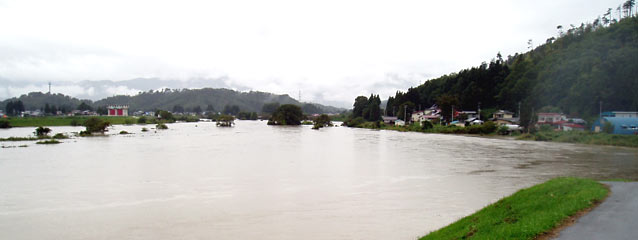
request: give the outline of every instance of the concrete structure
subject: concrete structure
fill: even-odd
[[[613,127],[611,134],[638,135],[638,118],[620,117],[602,117],[595,122],[592,127],[592,131],[597,132],[602,132],[606,123],[610,123]]]
[[[111,105],[107,107],[108,112],[108,116],[128,116],[128,110],[129,106],[127,105]]]
[[[537,124],[549,124],[554,125],[561,124],[567,122],[567,118],[565,114],[559,113],[538,113],[538,119]]]
[[[401,120],[396,120],[395,123],[396,126],[405,126],[405,121]]]
[[[638,229],[634,221],[638,218],[638,183],[634,182],[601,182],[611,187],[609,197],[604,202],[581,218],[577,219],[575,223],[562,231],[556,239],[558,240],[585,239],[635,239],[638,234]]]
[[[618,111],[612,111],[610,112],[604,112],[601,114],[603,118],[604,117],[613,117],[630,118],[638,118],[638,112],[634,112]]]
[[[584,131],[585,127],[584,125],[573,123],[565,123],[564,125],[563,123],[561,127],[563,131]]]
[[[382,119],[384,123],[389,124],[395,124],[395,121],[399,118],[395,117],[387,116],[382,116]]]
[[[514,113],[510,112],[506,110],[498,110],[497,112],[493,113],[493,118],[496,119],[512,119]]]
[[[476,111],[461,111],[460,114],[464,114],[467,116],[467,120],[468,119],[478,118],[478,115]]]

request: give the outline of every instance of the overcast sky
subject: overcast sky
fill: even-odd
[[[88,89],[68,84],[86,80],[127,80],[135,78],[155,78],[187,82],[191,79],[226,79],[228,86],[244,86],[248,89],[292,95],[295,99],[301,90],[302,100],[350,107],[356,95],[380,94],[382,98],[435,77],[490,61],[499,51],[505,56],[527,51],[527,40],[531,38],[536,45],[557,34],[556,26],[590,22],[609,8],[615,8],[623,1],[613,0],[457,1],[326,1],[266,1],[262,0],[248,1],[146,1],[118,0],[100,1],[30,0],[8,1],[0,0],[0,79],[4,86],[0,87],[0,99],[16,96],[31,91],[46,91],[45,82],[66,83],[53,91],[78,96],[91,95]],[[143,90],[122,86],[110,94],[130,94]]]

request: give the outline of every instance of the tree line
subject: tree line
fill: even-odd
[[[482,109],[483,117],[497,109],[502,109],[520,113],[522,126],[531,123],[539,109],[546,107],[557,109],[573,117],[585,118],[591,122],[598,116],[601,107],[605,110],[630,111],[638,111],[638,91],[633,91],[638,85],[638,19],[630,8],[626,8],[626,15],[610,20],[609,10],[605,13],[604,18],[599,18],[590,23],[573,26],[565,33],[560,25],[557,37],[550,37],[545,43],[533,48],[529,52],[503,58],[500,53],[488,63],[429,80],[419,86],[410,88],[406,92],[400,91],[388,98],[386,110],[388,115],[404,118],[403,113],[427,108],[434,104],[452,106],[460,110],[475,110]],[[364,102],[358,97],[355,101],[355,108]],[[623,5],[634,6],[634,1],[627,1]]]

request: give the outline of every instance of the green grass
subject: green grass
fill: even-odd
[[[496,133],[497,126],[492,124],[479,125],[475,125],[466,127],[461,127],[453,125],[446,126],[435,124],[430,128],[424,130],[419,124],[415,123],[405,126],[399,126],[388,124],[372,122],[367,122],[367,121],[354,126],[359,128],[376,129],[391,130],[395,131],[408,132],[436,133],[447,134],[470,134],[491,135]]]
[[[37,137],[10,137],[6,138],[0,138],[0,142],[11,141],[34,141],[43,139],[45,138]]]
[[[565,220],[578,212],[587,208],[604,199],[609,191],[605,186],[593,180],[574,178],[558,178],[521,190],[486,207],[471,215],[461,219],[439,230],[432,232],[421,240],[440,239],[532,239],[557,227]]]
[[[61,143],[61,142],[55,139],[52,139],[48,140],[36,142],[36,144],[57,144]]]
[[[602,145],[606,145],[630,147],[638,147],[638,135],[623,135],[602,133],[582,132],[570,131],[566,132],[560,131],[559,132],[553,131],[541,131],[531,134],[523,134],[516,139],[522,140],[545,141],[558,142]]]
[[[45,117],[13,117],[7,119],[12,127],[27,127],[50,126],[81,126],[88,119],[94,116],[49,116]],[[137,118],[129,116],[125,117],[121,116],[97,116],[97,117],[110,122],[112,124],[130,124],[137,123]]]

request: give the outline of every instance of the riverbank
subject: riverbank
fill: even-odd
[[[521,190],[490,205],[469,216],[436,231],[432,232],[421,238],[421,240],[442,239],[462,239],[466,238],[487,239],[533,239],[544,235],[561,226],[571,217],[587,209],[591,208],[605,199],[610,192],[605,186],[592,179],[571,178],[558,178]]]
[[[434,125],[430,128],[424,128],[415,124],[404,126],[387,125],[382,123],[377,124],[372,122],[365,122],[351,127],[361,128],[399,131],[404,132],[438,133],[443,134],[465,134],[485,136],[510,136],[517,140],[555,142],[583,144],[617,146],[638,148],[638,136],[634,135],[624,135],[601,133],[570,131],[538,131],[534,133],[527,133],[523,134],[517,133],[509,134],[501,128],[496,126],[476,125],[467,127]]]
[[[547,131],[539,131],[539,132],[528,134],[523,134],[517,137],[518,140],[541,141],[555,142],[572,143],[585,144],[618,146],[638,148],[638,136],[634,135],[624,135],[601,133],[583,132],[569,131],[565,132]]]
[[[88,119],[92,117],[96,117],[109,122],[113,125],[114,124],[133,124],[138,123],[138,118],[130,116],[49,116],[47,117],[11,117],[6,119],[9,123],[11,127],[27,127],[50,126],[82,126],[84,122]]]

